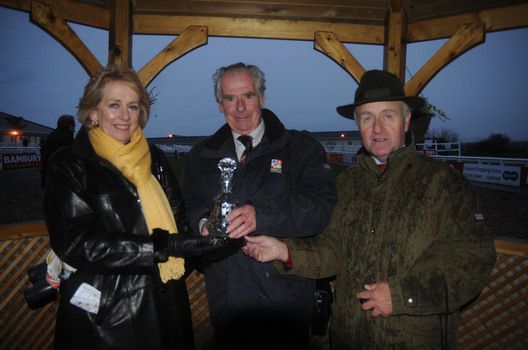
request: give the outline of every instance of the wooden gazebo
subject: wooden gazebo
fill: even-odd
[[[415,42],[446,38],[450,38],[429,60],[406,85],[407,94],[418,94],[443,67],[467,50],[485,41],[485,33],[528,26],[528,0],[427,0],[183,0],[174,1],[164,0],[43,0],[39,1],[23,0],[0,0],[0,5],[30,13],[33,22],[47,31],[77,58],[88,74],[92,74],[105,64],[131,65],[132,34],[174,35],[175,39],[141,68],[135,67],[144,83],[148,85],[165,67],[189,51],[207,44],[208,36],[284,39],[313,41],[315,49],[329,56],[358,82],[365,70],[343,44],[348,43],[383,45],[383,68],[405,79],[406,45]],[[98,61],[72,29],[68,22],[73,22],[108,30],[108,62],[104,64]]]
[[[439,71],[457,57],[473,47],[484,42],[488,32],[528,27],[528,0],[241,0],[0,0],[0,6],[29,13],[32,22],[47,31],[75,57],[90,76],[108,63],[132,67],[133,34],[173,35],[175,39],[142,67],[135,67],[146,86],[167,66],[191,50],[207,44],[209,36],[281,39],[313,41],[314,48],[335,61],[357,82],[365,71],[362,65],[344,45],[348,43],[383,45],[383,69],[393,72],[405,81],[406,48],[409,43],[445,38],[446,42],[405,84],[407,94],[418,94]],[[459,328],[460,348],[526,348],[528,344],[527,298],[528,290],[528,245],[496,240],[499,258],[491,280],[479,299],[466,310],[463,323]],[[47,248],[47,231],[44,223],[27,223],[0,227],[0,325],[0,348],[43,349],[50,348],[53,340],[54,305],[35,311],[28,310],[19,292],[29,284],[24,273],[28,267],[42,260]],[[197,348],[206,348],[211,336],[203,280],[199,274],[193,274],[187,282],[192,304]],[[99,62],[71,27],[72,22],[108,30],[108,62]]]

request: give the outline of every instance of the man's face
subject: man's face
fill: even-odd
[[[223,76],[220,82],[223,93],[223,97],[219,104],[220,111],[225,115],[226,121],[232,130],[242,135],[248,134],[252,131],[257,128],[261,120],[261,110],[264,103],[264,99],[256,90],[250,73],[246,71],[242,70],[228,73]]]
[[[356,108],[356,120],[359,127],[363,145],[368,151],[372,155],[384,162],[387,160],[390,154],[398,149],[404,144],[405,134],[409,127],[411,116],[410,112],[403,116],[403,105],[401,101],[382,101],[368,103],[361,105]]]

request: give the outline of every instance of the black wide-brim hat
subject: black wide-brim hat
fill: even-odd
[[[403,101],[407,103],[412,110],[414,114],[424,110],[426,100],[417,96],[405,96],[404,88],[400,79],[395,75],[385,71],[375,70],[365,72],[355,93],[354,103],[337,107],[336,109],[339,114],[345,118],[354,119],[354,111],[356,107],[370,102],[391,101]]]

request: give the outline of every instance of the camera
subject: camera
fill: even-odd
[[[30,309],[38,309],[57,299],[58,295],[58,290],[49,284],[46,278],[47,272],[47,264],[46,262],[30,267],[27,272],[29,278],[33,286],[24,290],[23,295]]]
[[[335,280],[335,276],[331,276],[333,277],[318,279],[316,282],[316,289],[314,301],[314,306],[312,312],[312,318],[311,333],[314,335],[323,336],[326,334],[331,314],[331,305],[334,299],[332,288],[330,284],[331,281]]]

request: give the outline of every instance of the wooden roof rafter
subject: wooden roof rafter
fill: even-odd
[[[46,4],[34,1],[36,2],[32,2],[31,13],[31,20],[49,33],[71,53],[77,60],[89,75],[92,75],[103,67],[98,60],[64,19],[63,13],[52,7]]]
[[[384,36],[385,16],[391,6],[392,0],[277,0],[273,1],[245,0],[230,1],[222,0],[181,0],[177,1],[161,0],[134,0],[133,19],[133,34],[179,35],[192,25],[206,25],[210,36],[217,36],[304,40],[311,41],[316,31],[332,31],[345,43],[376,44],[383,44]],[[414,0],[400,0],[408,18],[407,43],[451,37],[461,25],[476,22],[478,17],[485,24],[487,32],[504,30],[528,26],[528,0],[492,0],[483,2],[479,0],[433,0],[425,2]],[[41,3],[52,6],[60,12],[66,21],[108,30],[110,29],[110,1],[94,0],[40,0]],[[0,0],[0,6],[31,13],[32,0]],[[365,12],[369,15],[340,17],[327,9],[346,5],[352,13]],[[256,6],[260,4],[260,10],[246,11],[244,15],[227,12],[226,6]],[[312,8],[312,13],[303,16],[285,15],[295,10],[299,11],[308,7]],[[275,10],[262,10],[263,3],[274,4]],[[204,9],[199,11],[194,7],[199,5]],[[289,11],[283,9],[291,7]]]
[[[88,25],[109,30],[109,63],[131,65],[132,34],[157,34],[178,36],[138,72],[146,85],[165,67],[177,58],[195,48],[205,44],[208,36],[264,38],[314,41],[314,48],[326,54],[337,62],[358,82],[365,70],[345,47],[344,43],[384,45],[384,68],[403,78],[405,74],[406,45],[418,41],[449,38],[447,42],[418,72],[406,85],[407,93],[419,93],[438,71],[455,58],[475,45],[483,42],[486,32],[528,26],[528,0],[491,0],[484,3],[476,0],[459,1],[455,0],[432,0],[424,3],[416,0],[240,0],[182,0],[178,1],[158,0],[70,0],[0,0],[0,5],[32,13],[32,19],[50,33],[73,53],[89,74],[93,74],[101,65],[70,28],[67,21]]]

